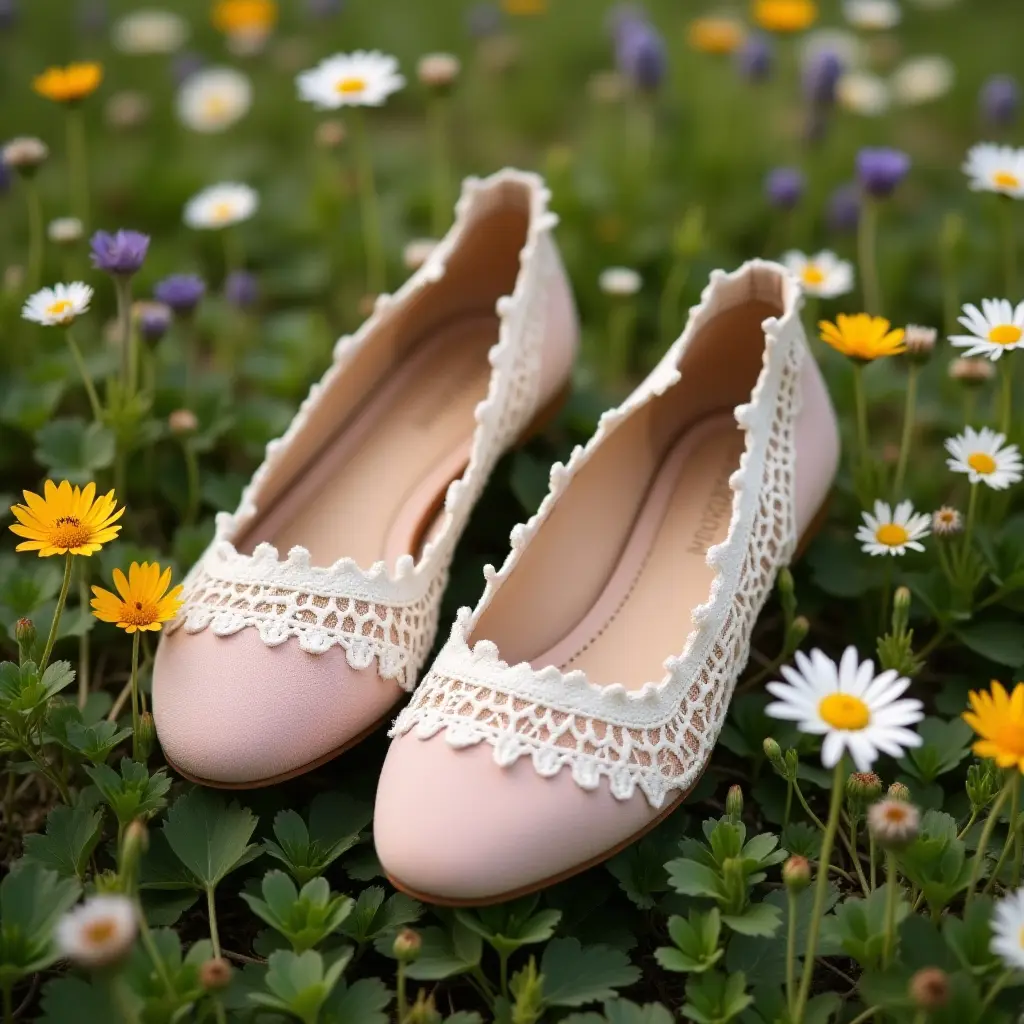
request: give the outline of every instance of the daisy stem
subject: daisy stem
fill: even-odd
[[[66,601],[71,581],[72,569],[74,555],[68,552],[66,556],[63,580],[50,630],[39,666],[39,672],[41,676],[46,668],[55,643],[60,620]]]
[[[666,345],[671,344],[680,333],[679,316],[679,308],[689,275],[689,264],[685,259],[677,257],[671,267],[660,297],[659,306],[659,326],[662,339]]]
[[[87,165],[87,143],[86,128],[81,107],[69,107],[67,121],[67,142],[70,180],[76,214],[86,227],[89,222],[89,187]]]
[[[882,964],[883,969],[887,968],[891,961],[895,937],[896,910],[898,899],[898,892],[896,863],[894,854],[887,850],[885,855],[886,863],[886,891]]]
[[[996,825],[1001,808],[1009,794],[1012,783],[1008,781],[1003,787],[993,806],[987,818],[977,847],[965,900],[965,906],[969,906],[974,894],[975,888],[984,862],[989,841]]]
[[[860,215],[858,231],[858,257],[865,311],[871,315],[881,315],[881,294],[876,261],[876,242],[878,215],[878,205],[871,198],[866,198]]]
[[[224,263],[224,272],[225,278],[234,271],[244,269],[244,254],[238,234],[230,228],[223,228],[221,234]]]
[[[620,385],[628,374],[635,321],[635,304],[631,298],[622,298],[613,302],[609,315],[608,338],[608,381],[614,386]]]
[[[797,901],[796,895],[791,889],[787,888],[788,913],[787,922],[786,969],[786,997],[787,1009],[791,1017],[793,1013],[795,992],[796,935]]]
[[[873,892],[877,887],[877,855],[875,839],[869,828],[869,860],[870,888]]]
[[[451,177],[449,145],[449,106],[447,96],[439,95],[434,97],[428,108],[429,128],[433,167],[432,230],[435,238],[440,238],[444,232],[449,213],[450,203],[450,183]]]
[[[399,960],[397,967],[396,990],[396,1001],[397,1019],[400,1024],[406,1020],[408,1007],[406,988],[406,966],[403,960]]]
[[[353,119],[362,222],[367,270],[367,281],[369,292],[375,296],[381,293],[385,288],[386,271],[380,229],[379,213],[372,156],[365,117],[362,110],[353,109]]]
[[[977,500],[979,484],[971,484],[967,515],[966,515],[963,549],[963,564],[966,566],[971,546],[974,523],[976,516]]]
[[[866,478],[869,465],[870,449],[868,426],[867,405],[863,377],[863,365],[857,361],[853,363],[854,373],[854,391],[859,459],[862,479]]]
[[[132,726],[133,730],[132,743],[132,759],[139,762],[139,745],[138,741],[139,721],[138,678],[138,667],[140,631],[136,630],[133,636],[131,679],[132,709]]]
[[[1000,366],[1001,382],[999,422],[999,431],[1009,437],[1012,418],[1013,384],[1013,375],[1009,360],[1003,359]]]
[[[906,389],[904,416],[900,448],[893,491],[893,502],[898,501],[902,491],[908,462],[916,410],[917,391],[919,368],[916,363],[911,363],[909,368]]]
[[[89,633],[86,629],[81,635],[79,642],[78,687],[78,706],[80,710],[85,707],[89,694],[89,682],[90,678],[89,667],[90,650],[89,645]],[[81,609],[89,609],[88,562],[83,559],[79,566],[78,580],[79,590],[79,604]]]
[[[983,890],[983,895],[989,891],[998,879],[1000,873],[1010,852],[1011,848],[1016,849],[1018,832],[1017,828],[1020,805],[1020,771],[1014,770],[1010,783],[1011,791],[1011,801],[1009,819],[1009,828],[1007,836],[995,866]]]
[[[137,360],[134,348],[131,309],[131,279],[125,275],[115,275],[114,279],[117,304],[118,327],[121,361],[121,379],[122,391],[121,400],[123,405],[134,390],[134,381],[137,376],[136,367]]]
[[[194,523],[198,512],[200,499],[200,480],[198,460],[190,438],[182,438],[182,446],[187,472],[187,503],[184,518],[184,524],[189,525]]]
[[[844,792],[845,758],[841,756],[834,767],[829,814],[823,838],[816,881],[814,900],[808,930],[808,937],[799,992],[791,1015],[793,1024],[802,1024],[804,1011],[808,1000],[818,942],[820,923],[823,916],[828,887],[828,869],[839,824]]]
[[[75,362],[87,394],[94,419],[97,423],[101,423],[103,419],[103,412],[99,397],[81,351],[73,336],[70,328],[66,328],[64,332],[66,341]]]
[[[40,288],[42,277],[44,246],[44,220],[42,204],[38,187],[33,179],[26,177],[24,181],[26,192],[29,233],[29,245],[27,263],[27,282],[29,294]]]

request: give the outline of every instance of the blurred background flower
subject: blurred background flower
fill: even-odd
[[[236,124],[249,112],[252,104],[252,87],[250,79],[243,73],[230,67],[214,67],[197,71],[185,79],[178,92],[176,103],[178,117],[184,125],[194,131],[209,134],[224,131]]]
[[[179,15],[166,9],[140,9],[125,15],[116,22],[113,28],[113,43],[122,53],[138,55],[169,54],[178,50],[183,46],[189,35],[189,24]]]

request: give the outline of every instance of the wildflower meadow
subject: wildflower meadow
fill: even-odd
[[[157,1024],[186,1021],[328,1024],[728,1024],[1014,1024],[1024,1012],[1024,218],[1023,13],[1011,0],[503,0],[174,0],[0,0],[0,931],[0,1019],[58,1024]],[[551,464],[566,460],[679,336],[711,273],[757,257],[781,262],[802,285],[804,326],[842,424],[842,464],[818,533],[776,583],[708,768],[678,810],[606,861],[531,895],[484,907],[434,907],[392,887],[373,851],[372,801],[388,741],[386,723],[347,753],[287,782],[234,792],[192,785],[164,761],[151,707],[156,644],[180,611],[190,569],[343,340],[420,265],[450,226],[462,181],[508,165],[543,174],[583,329],[567,404],[542,435],[500,461],[453,560],[438,644],[547,492]]]

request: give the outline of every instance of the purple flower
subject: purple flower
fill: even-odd
[[[770,202],[775,206],[783,210],[791,210],[798,204],[804,193],[805,181],[803,173],[796,168],[782,167],[771,170],[765,181],[765,192]]]
[[[137,323],[140,334],[148,343],[155,344],[161,340],[169,328],[172,317],[172,311],[168,305],[158,302],[152,302],[144,305],[137,315]]]
[[[665,43],[658,31],[649,23],[638,18],[624,16],[620,19],[616,33],[616,58],[619,69],[640,91],[655,92],[664,80],[667,70],[667,59]]]
[[[177,86],[182,85],[186,80],[205,66],[206,62],[201,54],[193,51],[183,51],[174,55],[170,65],[172,79]]]
[[[861,198],[859,190],[855,183],[848,183],[835,190],[829,198],[826,211],[826,220],[831,230],[838,233],[853,232],[858,228],[861,208]]]
[[[306,9],[309,16],[316,19],[324,19],[332,17],[340,12],[343,5],[341,0],[306,0]]]
[[[736,54],[736,64],[741,77],[750,82],[759,82],[768,78],[771,74],[773,62],[773,50],[770,42],[766,36],[756,33],[749,36]]]
[[[836,87],[843,71],[843,67],[840,57],[832,51],[822,50],[812,56],[803,69],[803,89],[808,101],[817,106],[831,106],[835,100]]]
[[[10,28],[14,26],[18,19],[18,9],[17,0],[0,0],[0,30]]]
[[[258,286],[255,276],[244,269],[230,272],[224,284],[224,294],[229,303],[239,309],[248,309],[255,305],[259,298]]]
[[[176,274],[168,277],[158,283],[154,290],[154,295],[157,300],[164,303],[179,315],[186,315],[191,313],[202,299],[206,291],[206,286],[202,279],[194,274]]]
[[[1009,126],[1015,121],[1019,109],[1021,96],[1019,83],[1013,76],[1005,74],[991,76],[985,83],[978,98],[983,116],[990,124],[1001,127]]]
[[[97,230],[90,242],[91,260],[94,268],[117,276],[131,276],[141,268],[147,254],[150,243],[150,237],[134,230],[119,230],[113,234]]]
[[[884,198],[890,196],[910,170],[910,159],[907,154],[899,150],[887,147],[870,148],[866,147],[858,152],[856,162],[858,180],[865,193],[876,198]]]
[[[477,3],[468,10],[466,16],[466,26],[469,33],[473,38],[484,38],[495,34],[500,30],[502,19],[500,10],[494,3]]]

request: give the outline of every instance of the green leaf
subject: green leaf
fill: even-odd
[[[333,1024],[388,1024],[388,1016],[385,1012],[391,1001],[392,995],[383,982],[376,978],[363,978],[348,986],[343,980],[337,985],[324,1005],[325,1018]]]
[[[880,961],[884,946],[886,905],[889,881],[871,892],[867,899],[849,897],[837,907],[834,914],[825,918],[822,923],[822,935],[838,942],[844,952],[866,968],[876,966]],[[898,893],[895,914],[897,926],[910,912],[909,903]]]
[[[722,916],[722,922],[738,933],[750,936],[771,937],[777,932],[782,921],[782,913],[779,907],[766,903],[752,904],[745,908],[742,914],[726,914]]]
[[[662,947],[656,950],[656,958],[665,969],[676,972],[700,972],[709,968],[720,959],[725,950],[718,947],[722,920],[718,908],[713,908],[705,913],[695,910],[691,911],[688,918],[673,916],[668,919],[668,930],[676,948]]]
[[[109,985],[71,976],[52,978],[43,988],[41,999],[43,1013],[39,1024],[68,1024],[71,1020],[77,1024],[106,1024],[118,1020],[119,1010],[111,1000],[111,990]]]
[[[516,900],[510,901],[494,906],[481,908],[475,911],[459,910],[455,912],[456,918],[469,929],[476,932],[500,953],[507,955],[524,945],[544,942],[552,936],[561,916],[561,911],[551,909],[536,911],[539,899],[536,894]]]
[[[72,484],[84,485],[95,479],[97,471],[108,469],[113,463],[117,441],[112,430],[96,422],[87,423],[80,418],[63,418],[51,421],[36,432],[37,447],[34,454],[36,461],[51,470],[51,476],[69,480]]]
[[[684,1015],[698,1024],[725,1024],[736,1017],[753,1002],[753,997],[746,993],[746,980],[742,973],[724,975],[716,971],[711,971],[705,974],[691,976],[686,983],[687,1001],[682,1008]]]
[[[1020,628],[1019,623],[1008,620],[990,620],[986,621],[972,621],[959,626],[955,630],[955,635],[971,650],[992,662],[1009,667],[1017,667],[1024,663],[1024,632]]]
[[[172,781],[163,769],[150,775],[146,765],[122,758],[119,773],[106,765],[86,766],[85,770],[114,811],[120,825],[125,826],[136,818],[150,819],[166,805],[166,796]]]
[[[74,721],[68,723],[65,735],[67,748],[80,754],[96,765],[103,763],[118,744],[131,736],[131,729],[126,727],[119,730],[117,723],[105,719],[90,724]]]
[[[345,896],[331,893],[327,879],[320,877],[312,879],[298,892],[291,878],[284,871],[272,870],[265,875],[262,882],[263,900],[244,892],[242,898],[256,915],[289,940],[295,952],[300,953],[317,945],[338,929],[350,912],[353,901]]]
[[[627,956],[623,952],[603,946],[583,947],[576,938],[557,938],[549,942],[543,953],[540,969],[544,979],[544,1001],[549,1006],[578,1007],[614,996],[617,989],[633,984],[640,976],[640,969],[630,964]]]
[[[315,1021],[331,993],[340,980],[351,951],[329,962],[319,953],[312,950],[299,954],[285,950],[271,953],[264,982],[270,994],[260,992],[250,993],[249,999],[258,1005],[292,1014],[304,1021]]]
[[[602,1014],[592,1012],[572,1014],[563,1019],[562,1024],[673,1024],[674,1018],[669,1010],[659,1004],[646,1004],[641,1006],[624,999],[616,999],[605,1002]]]
[[[390,936],[400,927],[418,920],[423,909],[421,904],[402,893],[396,893],[385,901],[385,891],[382,887],[372,886],[361,891],[348,918],[341,927],[341,932],[361,945],[371,942],[382,936]]]
[[[676,859],[665,864],[671,887],[677,892],[683,895],[696,896],[718,897],[721,889],[719,878],[712,868],[691,859]]]
[[[927,717],[916,728],[923,741],[920,747],[909,749],[906,756],[900,760],[900,766],[914,779],[924,784],[929,784],[939,776],[956,768],[968,755],[973,732],[966,722],[959,718],[948,721],[934,717]]]
[[[421,946],[419,957],[407,967],[407,975],[413,979],[425,981],[438,980],[467,972],[479,965],[483,950],[483,939],[455,918],[446,919],[446,927],[429,926],[420,932]],[[381,954],[393,958],[391,936],[384,935],[375,942],[375,947]]]
[[[162,830],[173,852],[203,887],[213,888],[228,874],[259,856],[261,847],[249,844],[257,823],[256,817],[247,809],[236,803],[228,805],[220,796],[195,787],[171,806]]]
[[[47,818],[45,835],[29,835],[24,838],[25,860],[38,863],[57,872],[61,877],[77,877],[84,880],[89,858],[102,835],[102,812],[92,809],[82,802],[72,807],[57,805],[51,810]]]

